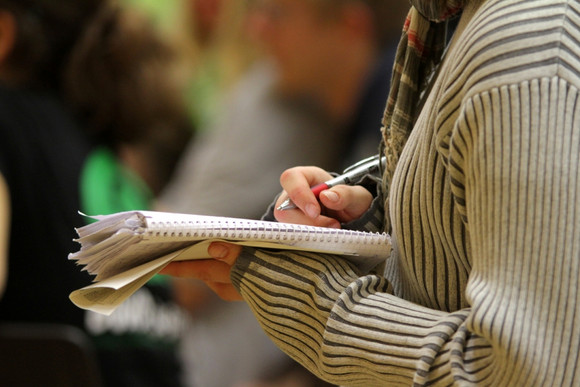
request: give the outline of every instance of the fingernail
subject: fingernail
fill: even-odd
[[[224,246],[219,244],[212,244],[208,249],[208,253],[215,259],[221,259],[225,258],[228,253],[228,249]]]
[[[318,217],[319,214],[317,206],[313,204],[308,204],[305,208],[306,213],[309,217],[314,218]]]
[[[332,191],[324,191],[322,194],[331,202],[338,202],[339,198],[338,194]]]

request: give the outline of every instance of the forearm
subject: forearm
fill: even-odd
[[[344,385],[374,385],[397,384],[410,385],[414,379],[426,375],[431,379],[441,377],[452,381],[451,365],[448,358],[450,346],[457,345],[454,339],[460,337],[471,344],[473,338],[465,337],[463,326],[468,310],[452,314],[431,310],[393,296],[391,287],[383,277],[372,275],[362,276],[345,260],[327,255],[303,254],[246,249],[242,254],[232,272],[232,280],[252,309],[266,332],[287,353],[320,377],[333,383]],[[446,365],[429,374],[430,361],[442,362]]]

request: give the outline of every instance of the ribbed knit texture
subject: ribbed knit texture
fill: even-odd
[[[239,259],[231,276],[264,328],[279,346],[319,376],[338,385],[353,386],[433,385],[544,386],[580,386],[580,315],[577,311],[580,297],[580,116],[580,3],[576,0],[490,0],[477,9],[466,8],[430,96],[403,151],[393,177],[389,203],[393,230],[394,254],[388,262],[385,276],[361,273],[341,259],[332,256],[247,250]]]

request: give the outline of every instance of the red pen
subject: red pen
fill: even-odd
[[[317,199],[322,191],[340,184],[344,184],[351,185],[355,183],[364,175],[376,172],[379,168],[379,166],[385,163],[385,157],[380,157],[376,155],[360,161],[346,169],[343,174],[327,181],[311,187],[313,193]],[[298,207],[288,198],[276,209],[279,210],[289,210]]]

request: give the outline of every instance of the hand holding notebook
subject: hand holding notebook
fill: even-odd
[[[221,217],[192,215],[150,211],[131,211],[95,217],[96,222],[77,229],[81,246],[80,250],[69,255],[69,259],[74,260],[91,274],[95,275],[95,283],[71,293],[70,298],[79,307],[109,315],[119,305],[171,261],[211,258],[206,249],[212,241],[222,241],[261,248],[290,249],[342,255],[363,270],[368,270],[386,259],[390,254],[390,237],[384,234],[283,223]]]

